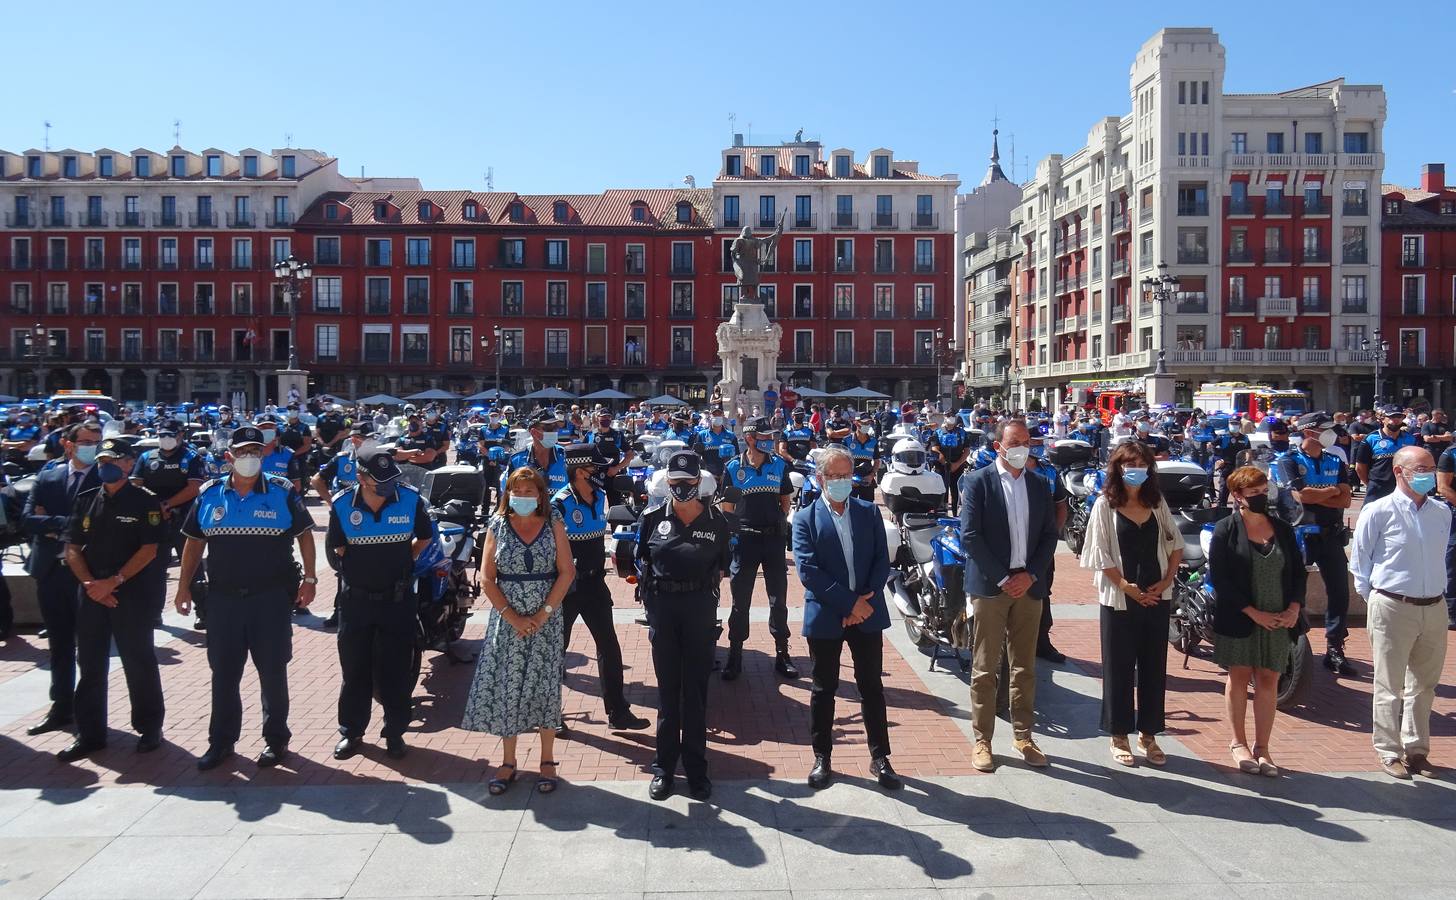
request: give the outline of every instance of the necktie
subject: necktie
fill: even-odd
[[[68,498],[73,501],[79,490],[79,487],[85,475],[84,471],[73,471],[68,492]]]

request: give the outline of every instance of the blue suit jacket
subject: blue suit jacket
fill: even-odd
[[[964,583],[966,592],[971,596],[994,597],[1001,593],[1000,582],[1009,575],[1011,549],[1008,525],[1009,516],[1000,482],[999,465],[992,464],[964,476],[961,482],[961,541],[967,557]],[[1058,540],[1055,511],[1052,494],[1041,480],[1028,485],[1028,535],[1026,551],[1026,569],[1035,578],[1028,592],[1043,599],[1047,597],[1051,565]],[[1039,477],[1024,470],[1022,478]]]
[[[68,489],[71,467],[67,464],[46,469],[37,474],[35,483],[27,498],[23,513],[23,529],[32,536],[31,552],[26,564],[26,571],[33,576],[39,578],[49,574],[56,564],[62,564],[67,527],[72,508],[72,502]],[[82,481],[78,494],[101,484],[94,465]],[[37,513],[37,509],[44,509],[44,514]]]
[[[843,635],[843,619],[851,614],[858,595],[869,592],[874,613],[857,627],[866,631],[883,631],[891,625],[883,591],[891,570],[883,520],[876,505],[854,498],[847,501],[852,526],[854,559],[846,560],[826,499],[821,498],[793,518],[793,549],[796,566],[806,593],[802,634],[808,638],[837,638]],[[856,591],[847,587],[850,565],[854,566]]]

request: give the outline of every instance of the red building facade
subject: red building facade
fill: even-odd
[[[1386,396],[1398,401],[1419,402],[1422,398],[1436,406],[1451,403],[1452,378],[1456,375],[1456,191],[1445,183],[1444,163],[1425,164],[1417,189],[1386,185],[1382,187],[1381,249],[1383,266],[1381,337],[1390,346],[1386,356],[1390,367],[1382,390]]]

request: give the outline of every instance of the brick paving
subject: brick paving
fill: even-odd
[[[192,762],[205,747],[210,679],[202,634],[183,629],[159,652],[168,707],[165,748],[145,757],[132,754],[123,676],[117,664],[112,674],[112,747],[92,760],[62,767],[50,756],[70,739],[65,734],[27,738],[23,730],[44,708],[0,728],[0,787],[77,787],[98,784],[197,785],[275,785],[481,781],[499,758],[499,740],[458,728],[473,668],[430,653],[416,699],[417,716],[408,759],[394,763],[376,746],[348,762],[334,761],[330,751],[336,740],[337,661],[334,636],[313,616],[297,620],[290,673],[294,756],[284,768],[259,772],[250,761],[261,749],[256,681],[250,673],[244,680],[245,723],[237,764],[211,773],[197,773]],[[764,623],[754,622],[742,679],[730,685],[713,678],[709,702],[710,766],[715,777],[726,779],[800,778],[812,762],[808,730],[809,679],[785,683],[772,672],[772,643]],[[1275,734],[1276,757],[1288,768],[1314,773],[1376,770],[1370,743],[1370,676],[1340,680],[1317,668],[1314,687],[1304,707],[1279,716]],[[563,776],[576,782],[645,779],[652,752],[652,731],[612,732],[606,727],[597,692],[591,637],[578,625],[569,653],[563,705],[571,736],[556,752]],[[907,661],[886,641],[885,675],[897,769],[910,776],[971,774],[969,742],[949,714],[949,705],[924,689],[922,658]],[[1171,734],[1211,765],[1227,765],[1221,672],[1208,658],[1194,656],[1187,671],[1170,647],[1168,714]],[[656,699],[646,628],[619,620],[629,699],[639,713],[651,717]],[[846,668],[837,714],[836,769],[864,775],[868,761],[852,680]],[[1053,635],[1080,671],[1095,677],[1100,673],[1096,619],[1062,616]],[[1435,708],[1433,759],[1456,758],[1456,656],[1451,652]],[[1059,554],[1055,602],[1068,605],[1095,605],[1090,577],[1066,551]],[[44,658],[43,643],[23,634],[0,646],[0,685],[32,669]],[[1368,644],[1362,629],[1352,631],[1348,655],[1368,674]],[[333,573],[322,567],[317,612],[327,614],[334,592]],[[609,578],[619,611],[637,608],[626,583]],[[521,751],[523,769],[533,770],[539,758],[535,738],[524,738]],[[484,626],[472,623],[459,650],[473,656]],[[791,574],[789,604],[802,607],[802,587]],[[802,639],[791,645],[802,669],[809,667]],[[767,603],[760,588],[754,606]]]

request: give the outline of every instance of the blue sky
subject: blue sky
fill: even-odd
[[[789,138],[799,127],[833,147],[889,147],[931,173],[957,172],[971,185],[984,173],[993,116],[1000,115],[1006,171],[1014,133],[1017,180],[1041,155],[1077,149],[1094,119],[1128,110],[1127,72],[1138,46],[1161,26],[1212,26],[1227,46],[1226,91],[1264,91],[1294,87],[1342,75],[1352,82],[1385,84],[1388,100],[1386,181],[1413,184],[1421,162],[1456,160],[1456,70],[1445,51],[1456,37],[1456,23],[1407,8],[1372,33],[1380,7],[1341,0],[1312,6],[1244,3],[1204,4],[1193,19],[1166,3],[864,3],[848,0],[831,3],[431,2],[326,2],[254,5],[262,14],[247,16],[167,0],[143,6],[83,1],[62,14],[42,3],[7,10],[6,71],[11,75],[0,122],[0,147],[16,151],[42,146],[44,120],[52,122],[51,147],[170,148],[174,119],[180,119],[183,146],[224,148],[302,146],[333,153],[347,175],[418,175],[427,188],[484,189],[486,167],[493,167],[495,189],[535,193],[669,186],[692,174],[706,186],[734,129],[768,140]]]

